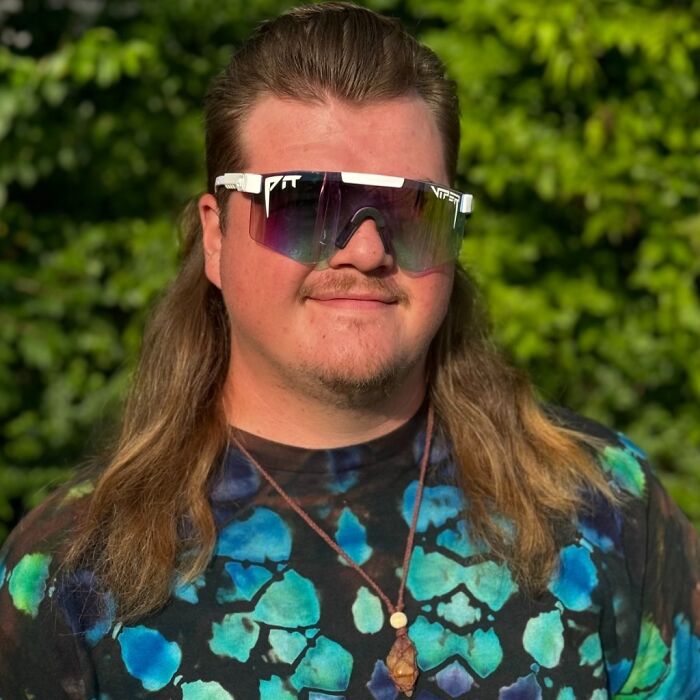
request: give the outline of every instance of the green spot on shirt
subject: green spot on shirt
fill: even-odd
[[[94,489],[94,483],[91,481],[83,481],[76,484],[68,490],[62,501],[62,505],[64,505],[81,498],[91,493]]]
[[[24,556],[11,572],[9,582],[9,592],[15,608],[35,618],[38,613],[38,608],[45,594],[51,556],[40,553],[32,553]]]
[[[610,473],[614,480],[622,489],[635,496],[639,497],[643,496],[646,486],[646,478],[642,468],[638,460],[626,450],[617,447],[607,446],[602,453],[602,465],[605,470]]]
[[[667,671],[668,667],[666,658],[669,650],[662,638],[659,629],[649,619],[642,622],[640,637],[635,663],[624,685],[620,690],[620,694],[630,693],[654,686]]]

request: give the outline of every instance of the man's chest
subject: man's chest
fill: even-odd
[[[171,605],[139,626],[110,629],[93,651],[100,690],[111,697],[222,698],[273,700],[342,698],[392,699],[398,697],[384,662],[396,635],[388,622],[388,612],[378,593],[290,512],[259,504],[235,517],[220,534],[216,557],[204,575],[187,587],[176,589]],[[409,621],[409,635],[416,647],[419,675],[415,698],[607,698],[598,608],[592,596],[598,580],[590,555],[584,548],[574,546],[569,552],[579,570],[590,574],[558,585],[534,602],[522,593],[509,570],[472,544],[463,521],[453,511],[448,490],[428,492],[406,580],[405,608]],[[324,525],[394,603],[399,587],[406,526],[402,517],[369,518],[361,509],[341,508]]]

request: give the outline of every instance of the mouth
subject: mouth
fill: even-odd
[[[389,293],[371,292],[338,291],[332,290],[309,294],[308,298],[317,301],[324,301],[343,300],[363,302],[375,302],[387,304],[397,303],[398,299],[395,295]]]
[[[346,275],[340,276],[320,278],[315,284],[304,285],[300,290],[299,295],[302,302],[311,302],[322,307],[347,308],[360,310],[381,309],[387,310],[393,307],[408,305],[410,300],[406,292],[397,284],[391,280],[372,277],[359,279],[355,276]]]
[[[307,300],[326,307],[345,309],[363,310],[384,309],[388,308],[398,303],[398,299],[393,296],[386,295],[350,293],[332,293],[308,296]]]

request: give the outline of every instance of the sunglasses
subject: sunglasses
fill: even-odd
[[[301,263],[316,265],[327,262],[337,249],[344,249],[354,233],[365,220],[373,219],[387,254],[391,254],[402,269],[415,273],[422,273],[446,263],[455,261],[463,238],[465,221],[472,209],[472,196],[430,182],[411,180],[400,177],[346,172],[304,172],[300,171],[271,174],[227,173],[215,178],[215,190],[222,187],[251,195],[252,202],[249,230],[252,239],[274,251]]]

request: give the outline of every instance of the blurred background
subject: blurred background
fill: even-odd
[[[461,259],[479,281],[491,309],[497,338],[517,364],[529,371],[544,400],[565,405],[625,432],[650,454],[667,488],[696,525],[700,526],[700,126],[698,103],[700,72],[700,1],[652,0],[365,0],[364,5],[397,16],[441,56],[460,89],[463,135],[458,186],[477,197]],[[257,23],[299,3],[275,0],[0,0],[0,542],[17,519],[98,449],[118,418],[120,401],[137,356],[144,319],[177,268],[178,213],[204,186],[201,102],[208,82]]]

